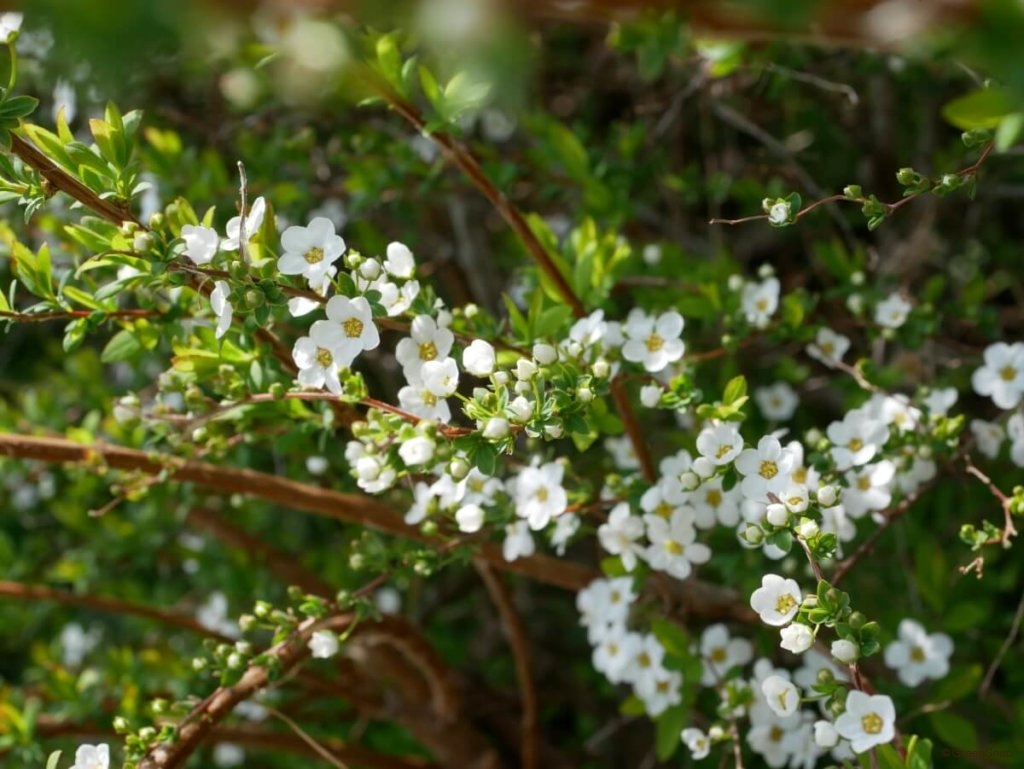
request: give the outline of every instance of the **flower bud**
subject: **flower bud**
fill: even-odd
[[[456,481],[461,480],[466,477],[471,469],[471,466],[465,458],[459,457],[453,457],[449,463],[447,469],[448,474]]]
[[[784,504],[772,503],[767,506],[766,513],[766,518],[768,522],[774,526],[779,527],[786,526],[789,520],[789,512]]]
[[[492,376],[495,385],[500,386],[504,386],[508,384],[509,378],[509,374],[504,371],[495,371]]]
[[[820,533],[820,529],[817,523],[811,519],[807,518],[802,519],[797,527],[797,535],[804,540],[809,540],[816,536]]]
[[[558,360],[558,354],[556,348],[550,344],[542,343],[538,343],[533,346],[532,354],[535,361],[542,365],[549,365]]]
[[[764,540],[764,534],[761,528],[755,524],[749,522],[744,529],[740,533],[741,540],[750,545],[755,546],[761,545]]]
[[[608,361],[603,358],[599,358],[594,363],[591,368],[592,375],[599,379],[604,379],[608,377],[611,369]]]
[[[656,384],[642,386],[640,393],[640,399],[642,404],[648,408],[656,408],[660,401],[662,393],[661,387]]]
[[[487,422],[483,430],[483,437],[492,440],[500,440],[504,438],[509,434],[510,428],[509,423],[506,419],[499,417],[492,417]]]
[[[703,479],[709,478],[714,475],[716,469],[714,463],[706,457],[701,456],[696,458],[693,462],[692,467],[693,472]]]
[[[834,486],[826,485],[818,489],[816,496],[818,503],[824,507],[832,507],[838,502],[839,496],[838,490]]]
[[[831,655],[838,661],[844,664],[851,665],[859,658],[860,651],[858,646],[851,641],[843,639],[838,639],[831,644]]]
[[[681,474],[679,478],[681,486],[684,491],[692,491],[699,487],[701,483],[701,479],[696,473],[691,470],[687,470]]]
[[[521,358],[516,362],[515,376],[521,381],[526,381],[531,379],[538,373],[538,365],[533,361],[525,358]]]
[[[577,390],[577,397],[580,401],[584,403],[588,403],[592,401],[594,397],[592,390],[588,387],[582,387]]]

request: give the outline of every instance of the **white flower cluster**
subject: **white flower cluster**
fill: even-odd
[[[577,595],[576,603],[593,649],[593,666],[612,683],[629,685],[638,699],[642,701],[648,714],[655,717],[670,707],[681,702],[682,674],[664,667],[665,649],[653,634],[643,634],[630,631],[627,624],[631,607],[636,597],[631,577],[595,580]]]

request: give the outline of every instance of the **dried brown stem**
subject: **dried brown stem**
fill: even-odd
[[[538,769],[538,707],[537,696],[530,668],[530,658],[525,629],[506,586],[490,564],[477,560],[474,565],[498,610],[501,617],[503,629],[513,654],[522,707],[521,727],[522,731],[521,756],[521,769]]]

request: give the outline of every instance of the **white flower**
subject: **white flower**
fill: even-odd
[[[344,336],[340,327],[327,321],[319,320],[310,327],[310,335],[297,339],[292,351],[293,359],[299,370],[297,380],[302,387],[320,389],[326,386],[332,393],[340,395],[343,390],[339,379],[337,354],[344,342]]]
[[[762,681],[761,690],[767,704],[774,714],[781,718],[787,717],[796,713],[800,703],[800,692],[792,682],[778,675],[771,675]]]
[[[819,720],[814,723],[814,741],[817,746],[824,749],[830,749],[835,747],[839,743],[840,737],[834,726],[831,722],[823,720]]]
[[[70,769],[109,769],[110,763],[109,748],[105,743],[97,746],[89,745],[82,745],[77,748],[75,755],[75,763]]]
[[[827,435],[832,444],[830,452],[838,470],[844,470],[869,462],[890,437],[888,427],[881,421],[869,418],[861,410],[851,410],[846,414],[841,422],[832,422],[827,429]]]
[[[308,642],[308,646],[313,658],[327,659],[333,656],[339,651],[340,645],[339,640],[336,634],[327,630],[318,630],[313,633]]]
[[[793,623],[782,629],[780,646],[785,649],[795,654],[801,654],[806,651],[813,645],[814,637],[811,628],[801,623]]]
[[[647,315],[641,308],[634,308],[628,315],[623,331],[626,340],[622,348],[623,357],[628,361],[641,363],[649,373],[663,370],[669,363],[679,360],[684,352],[685,346],[680,337],[685,322],[679,312],[669,311],[656,317]]]
[[[956,389],[952,387],[945,388],[934,388],[923,401],[931,416],[945,416],[958,399],[958,393]]]
[[[710,751],[710,740],[706,734],[701,730],[696,728],[684,728],[681,733],[681,739],[690,751],[694,760],[701,760],[709,755]]]
[[[218,766],[225,767],[238,766],[245,762],[245,752],[243,748],[233,743],[221,742],[214,746],[213,753],[213,760]]]
[[[855,519],[870,511],[880,511],[888,507],[892,499],[890,484],[895,474],[895,465],[887,459],[872,465],[868,465],[858,470],[850,470],[844,476],[849,487],[843,491],[843,506],[847,514]]]
[[[350,298],[336,294],[328,302],[326,308],[327,318],[332,322],[340,325],[343,332],[343,336],[339,345],[335,351],[335,357],[339,368],[347,368],[361,352],[374,349],[379,345],[380,339],[378,331],[373,321],[370,305],[364,297]]]
[[[941,679],[949,673],[949,658],[954,650],[951,638],[943,633],[928,634],[920,624],[910,619],[905,619],[900,622],[898,629],[898,639],[885,648],[884,657],[886,665],[897,671],[897,675],[901,682],[908,686],[915,687],[927,679]]]
[[[837,363],[841,361],[850,346],[850,340],[846,337],[836,333],[827,327],[823,327],[818,330],[815,342],[808,345],[806,349],[808,355],[830,368],[835,368]]]
[[[613,684],[625,683],[629,664],[633,658],[635,651],[641,640],[639,634],[628,632],[623,624],[609,623],[594,629],[603,635],[595,643],[592,655],[592,662],[595,669],[602,674]]]
[[[473,533],[478,531],[482,528],[485,516],[485,511],[478,505],[473,503],[464,505],[457,511],[455,515],[459,530],[465,533]]]
[[[911,304],[898,293],[893,293],[876,306],[875,321],[880,325],[887,328],[898,328],[904,324],[912,308]]]
[[[1015,343],[1011,345],[999,341],[986,348],[983,355],[984,365],[975,371],[972,376],[972,386],[978,394],[991,397],[997,407],[1008,410],[1016,407],[1024,395],[1024,343]]]
[[[882,695],[870,695],[857,690],[850,690],[846,702],[846,710],[835,722],[836,731],[844,738],[850,740],[854,753],[862,753],[873,747],[890,742],[894,736],[895,708],[890,697]]]
[[[657,384],[649,384],[642,387],[640,393],[641,404],[648,408],[656,408],[660,401],[663,391],[661,386]]]
[[[219,339],[224,336],[231,324],[233,319],[233,307],[230,301],[230,289],[228,285],[225,281],[216,281],[214,289],[210,295],[211,308],[218,319],[215,336]]]
[[[292,317],[301,317],[306,315],[320,307],[321,302],[307,297],[300,296],[290,298],[287,303],[289,312]]]
[[[780,576],[772,574],[762,576],[761,587],[755,590],[750,599],[750,604],[753,610],[759,614],[762,621],[769,625],[776,626],[782,626],[791,621],[798,611],[802,600],[802,596],[798,583],[792,579],[786,579]]]
[[[559,556],[564,555],[565,550],[570,540],[580,528],[581,523],[580,516],[573,513],[565,513],[557,517],[554,530],[550,533],[550,541]]]
[[[740,453],[743,449],[743,440],[734,423],[724,422],[704,429],[698,436],[696,444],[699,453],[717,466],[723,466],[732,462]],[[698,468],[695,463],[694,470]]]
[[[254,201],[245,220],[245,230],[247,239],[251,240],[262,225],[266,210],[266,200],[261,196]],[[230,219],[226,226],[226,237],[221,244],[221,248],[227,251],[233,251],[239,249],[239,243],[242,219],[239,215]]]
[[[974,418],[970,423],[970,428],[979,450],[985,456],[993,459],[998,455],[1005,437],[1004,429],[997,423]]]
[[[324,217],[315,217],[306,227],[292,226],[285,229],[281,236],[281,242],[284,253],[279,258],[277,264],[279,271],[285,275],[303,275],[314,289],[323,283],[329,269],[345,253],[345,242],[336,232],[332,221]]]
[[[0,42],[9,42],[14,34],[20,31],[23,21],[23,13],[17,12],[7,12],[0,15]]]
[[[774,277],[770,277],[760,283],[747,282],[743,288],[741,306],[748,322],[757,328],[765,328],[778,306],[780,287],[778,279]]]
[[[443,360],[431,360],[423,364],[420,373],[424,387],[436,396],[443,398],[453,395],[457,389],[459,378],[458,368],[454,358],[448,357]]]
[[[669,520],[657,514],[644,516],[644,520],[647,525],[647,538],[651,542],[646,551],[646,559],[653,569],[664,571],[677,579],[684,579],[690,575],[692,569],[691,564],[705,563],[710,559],[711,551],[706,545],[696,542],[696,531],[693,525],[693,511],[687,508],[680,508],[675,510]]]
[[[754,399],[763,415],[766,419],[774,421],[786,421],[792,417],[799,403],[798,396],[791,386],[784,382],[779,382],[769,386],[757,388],[754,392]]]
[[[478,377],[487,377],[494,371],[496,359],[494,347],[484,340],[476,339],[463,351],[462,360],[464,369],[469,373]]]
[[[614,507],[609,516],[608,521],[598,528],[598,537],[601,545],[606,552],[613,555],[619,555],[626,570],[631,572],[636,567],[638,555],[643,551],[643,547],[638,542],[644,532],[644,524],[641,518],[632,515],[628,503],[622,502]]]
[[[517,515],[527,520],[532,530],[539,530],[547,526],[551,519],[564,513],[568,503],[567,494],[562,484],[564,469],[562,464],[553,462],[540,466],[525,467],[515,478],[510,491],[513,496]]]
[[[746,498],[755,501],[765,501],[768,493],[779,495],[790,483],[790,475],[795,468],[795,455],[787,449],[783,448],[777,438],[769,435],[761,438],[756,448],[745,449],[735,460],[736,469],[744,475],[740,490]]]
[[[530,557],[535,551],[535,545],[527,521],[521,520],[505,526],[506,537],[503,543],[503,556],[506,561],[511,562],[521,557]]]
[[[423,365],[428,362],[448,357],[454,340],[454,335],[449,329],[440,325],[430,315],[418,315],[413,319],[410,330],[410,337],[401,339],[396,348],[395,357],[402,366],[404,374],[409,382],[415,384],[419,379]]]
[[[660,666],[652,675],[643,677],[634,682],[634,692],[644,703],[646,712],[650,717],[655,718],[670,707],[681,702],[682,675],[677,671],[666,669]]]
[[[74,623],[68,623],[62,630],[60,636],[63,663],[70,668],[78,667],[82,662],[87,654],[93,650],[100,641],[100,633],[95,629],[86,632],[81,625]]]
[[[533,345],[532,352],[533,357],[536,362],[542,365],[549,365],[557,361],[558,357],[557,349],[552,345],[544,343],[538,343]]]
[[[185,243],[185,256],[200,265],[209,264],[217,252],[217,244],[221,241],[217,235],[217,230],[210,227],[197,226],[193,224],[185,224],[181,229],[181,238]]]
[[[419,292],[420,288],[418,281],[412,280],[408,281],[400,287],[393,282],[378,279],[369,287],[382,293],[380,303],[385,309],[389,317],[400,315],[408,310]]]
[[[429,421],[438,421],[445,424],[451,421],[451,412],[447,400],[438,397],[423,385],[408,385],[400,389],[398,395],[400,405],[402,409]]]
[[[433,440],[425,436],[416,436],[403,442],[399,448],[398,452],[403,461],[406,465],[411,467],[425,464],[433,459],[435,451],[435,444]]]
[[[791,212],[791,207],[788,202],[782,201],[770,206],[768,213],[769,223],[776,225],[781,225],[788,222]]]
[[[717,685],[731,668],[745,665],[750,662],[753,656],[753,647],[748,640],[741,638],[731,638],[725,624],[717,623],[707,627],[702,634],[699,647],[701,656],[704,663],[702,673],[701,684],[705,686]]]
[[[411,250],[403,244],[398,242],[393,242],[388,244],[386,252],[387,256],[383,265],[385,270],[394,277],[402,279],[409,279],[413,277],[415,270],[415,261]]]
[[[860,647],[855,643],[845,639],[838,639],[832,642],[830,649],[832,656],[841,663],[848,665],[852,665],[860,657]]]

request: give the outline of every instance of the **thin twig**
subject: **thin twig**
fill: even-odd
[[[287,726],[306,744],[316,753],[329,763],[339,769],[349,769],[348,765],[343,762],[335,756],[300,727],[295,721],[276,709],[268,705],[263,705],[268,713],[282,721]]]
[[[1022,593],[1009,633],[1001,646],[999,651],[986,672],[978,691],[979,697],[984,699],[987,695],[997,671],[1006,655],[1018,636],[1024,616],[1024,593]]]
[[[525,630],[520,617],[513,604],[506,586],[498,576],[491,565],[476,559],[474,565],[498,610],[502,620],[502,626],[513,653],[522,707],[522,732],[521,765],[522,769],[538,769],[538,705],[536,691],[530,669],[529,653]]]
[[[969,455],[965,455],[964,460],[967,473],[979,479],[986,487],[1000,502],[1004,517],[1004,527],[998,542],[1008,547],[1011,539],[1018,534],[1013,522],[1011,510],[1012,499],[996,486],[989,476],[985,474],[973,464]]]

